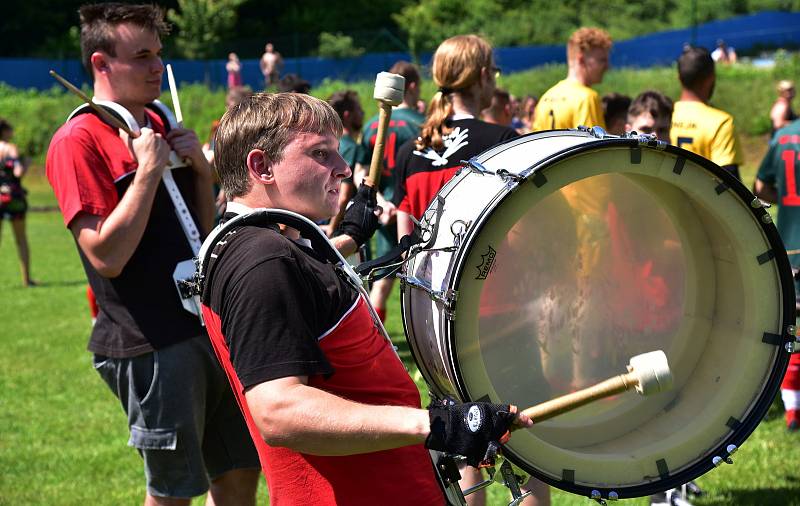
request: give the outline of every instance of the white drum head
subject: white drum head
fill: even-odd
[[[763,223],[765,210],[751,208],[743,187],[700,158],[674,148],[664,151],[634,148],[633,142],[617,140],[579,149],[543,167],[499,201],[475,223],[456,263],[457,304],[451,330],[460,395],[465,399],[512,403],[523,409],[625,372],[630,357],[660,348],[667,354],[674,379],[673,390],[646,398],[631,392],[599,401],[514,434],[504,451],[514,463],[559,487],[583,494],[593,489],[617,492],[620,497],[641,496],[684,482],[710,469],[713,457],[732,443],[737,445],[754,429],[773,397],[787,359],[783,345],[789,320],[788,262],[772,225]],[[504,149],[497,148],[479,158],[487,169],[500,170],[510,157],[531,157],[524,139]]]

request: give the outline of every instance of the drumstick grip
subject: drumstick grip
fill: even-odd
[[[622,374],[581,390],[555,398],[524,410],[521,412],[531,418],[534,423],[538,423],[598,400],[627,391],[638,384],[638,380],[634,373]]]
[[[379,102],[380,107],[379,114],[379,121],[375,144],[372,155],[369,173],[364,182],[368,186],[377,189],[380,182],[383,161],[383,157],[385,149],[385,138],[391,116],[392,108],[390,104]]]
[[[79,97],[106,121],[115,127],[124,131],[130,138],[134,138],[138,137],[138,133],[134,133],[127,125],[101,107],[96,104],[85,94],[83,92],[53,70],[49,70],[49,74],[54,78],[68,90]]]

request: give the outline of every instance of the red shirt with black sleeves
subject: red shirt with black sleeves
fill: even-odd
[[[244,225],[222,239],[213,250],[215,257],[206,272],[203,313],[212,344],[233,388],[258,452],[268,484],[271,504],[279,506],[311,504],[325,506],[359,504],[404,505],[444,504],[444,496],[436,479],[428,451],[420,444],[382,451],[344,456],[316,456],[266,444],[254,421],[244,393],[247,388],[274,379],[291,376],[308,376],[308,385],[347,399],[364,404],[420,407],[419,393],[389,341],[382,336],[372,319],[366,301],[315,250],[286,238],[274,229]]]
[[[99,311],[88,346],[89,350],[99,355],[118,358],[137,356],[203,334],[203,329],[197,317],[183,309],[172,275],[177,263],[192,258],[193,254],[164,185],[159,183],[142,238],[120,275],[114,278],[105,278],[96,271],[81,249],[77,248],[91,287],[97,299]],[[93,113],[85,113],[72,118],[55,133],[48,150],[46,162],[46,173],[58,201],[65,225],[69,226],[80,213],[106,218],[112,213],[133,181],[137,164],[115,128],[105,123]],[[171,171],[196,224],[195,179],[192,168],[184,167]],[[159,116],[147,109],[146,114],[154,131],[163,135],[167,131]]]

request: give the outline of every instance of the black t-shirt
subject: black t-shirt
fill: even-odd
[[[428,148],[422,151],[417,150],[413,139],[399,148],[397,156],[397,188],[392,200],[399,209],[419,218],[437,193],[461,166],[461,161],[467,160],[496,145],[519,136],[515,130],[509,127],[492,124],[472,118],[449,120],[445,124],[453,130],[444,138],[445,148],[438,152]]]
[[[328,375],[334,373],[318,342],[331,331],[357,302],[357,291],[336,273],[334,266],[327,262],[311,248],[287,238],[274,229],[254,226],[243,226],[227,236],[213,251],[217,256],[212,267],[209,306],[219,316],[233,366],[244,388],[275,379],[291,376]]]

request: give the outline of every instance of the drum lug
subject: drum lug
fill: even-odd
[[[477,156],[465,161],[461,160],[462,167],[479,174],[486,175],[492,175],[500,177],[505,183],[511,182],[517,184],[525,180],[525,177],[511,172],[506,169],[499,169],[495,171],[488,169],[479,162],[477,160]]]
[[[415,277],[402,274],[396,276],[402,281],[400,282],[409,286],[409,287],[421,290],[427,293],[431,300],[437,301],[445,306],[445,315],[450,319],[455,318],[455,311],[452,309],[458,297],[458,291],[450,289],[443,291],[437,291],[432,289],[431,285],[427,282]]]
[[[722,463],[733,464],[734,462],[730,456],[735,453],[739,448],[735,445],[731,444],[726,447],[726,451],[728,455],[724,457],[716,456],[712,458],[712,462],[715,467],[719,467]]]
[[[771,204],[755,196],[751,202],[751,207],[755,209],[762,208],[770,208]]]
[[[640,147],[641,146],[651,147],[659,150],[664,150],[669,143],[658,139],[655,134],[640,134],[635,131],[627,132],[621,137],[636,140]]]
[[[599,504],[604,505],[606,504],[606,502],[602,497],[602,493],[598,490],[592,490],[590,494],[590,498]]]

